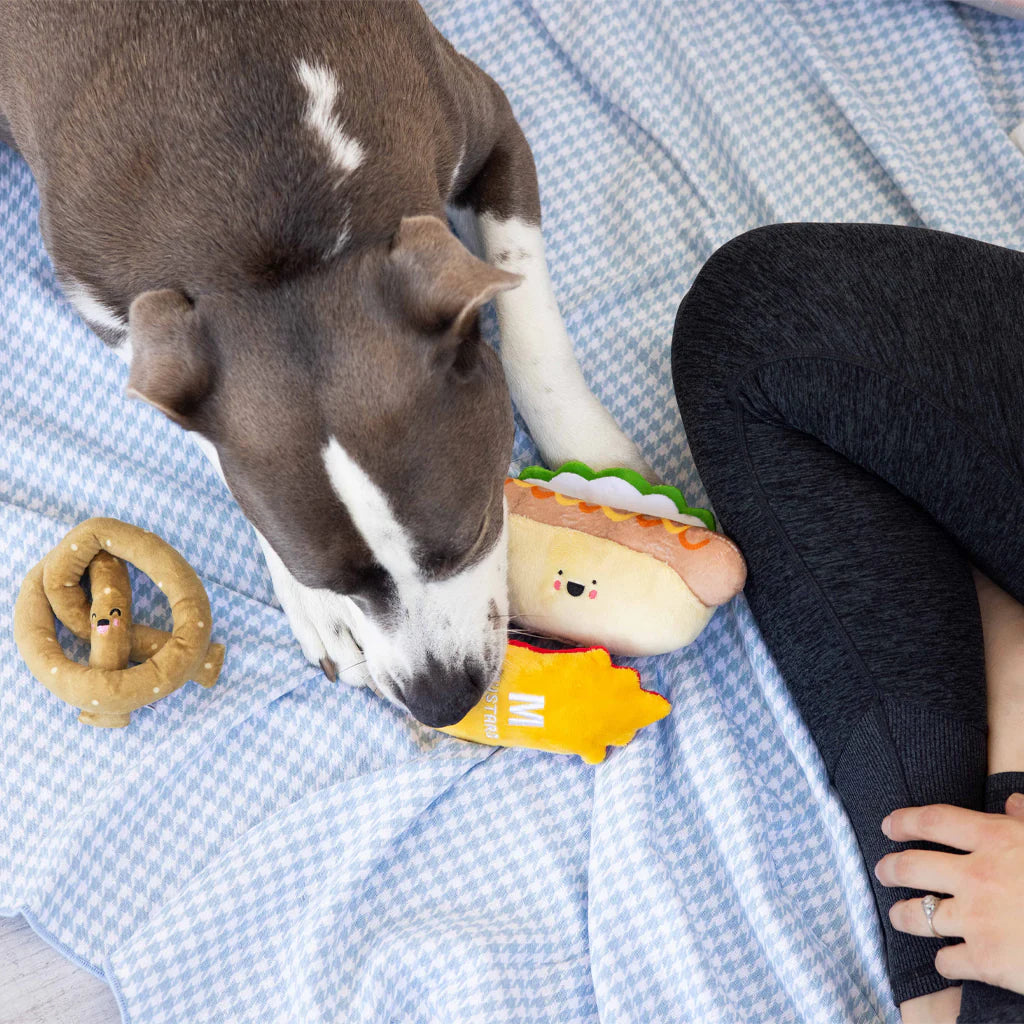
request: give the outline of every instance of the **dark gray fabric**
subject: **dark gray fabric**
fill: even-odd
[[[970,568],[972,562],[1021,601],[1024,595],[1024,255],[952,235],[893,226],[792,224],[763,228],[738,237],[711,256],[680,306],[673,343],[671,372],[695,464],[726,533],[736,540],[749,562],[747,599],[844,802],[869,868],[897,847],[878,828],[883,817],[896,807],[940,801],[978,809],[985,807],[986,731],[984,660],[979,613]],[[889,927],[887,908],[914,893],[880,887],[871,872],[897,1002],[950,985],[933,970],[939,941],[906,936]],[[991,1020],[1024,1020],[1024,1000],[995,989]]]
[[[1005,772],[987,776],[985,791],[985,810],[991,813],[1004,813],[1007,798],[1014,793],[1024,794],[1024,771],[1019,772]]]

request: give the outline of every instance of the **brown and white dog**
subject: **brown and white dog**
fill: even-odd
[[[368,682],[430,726],[460,720],[501,668],[506,638],[506,530],[502,486],[512,442],[511,395],[549,464],[572,458],[644,469],[643,461],[584,383],[554,299],[544,255],[536,174],[529,147],[499,86],[444,40],[415,3],[21,2],[0,2],[0,138],[21,151],[39,184],[42,236],[65,294],[88,324],[129,362],[128,393],[151,403],[197,437],[258,533],[279,599],[306,656],[329,673],[366,661],[347,681]],[[493,298],[501,325],[501,362],[479,338],[478,310]],[[445,223],[446,210],[474,221],[485,262],[466,249]]]

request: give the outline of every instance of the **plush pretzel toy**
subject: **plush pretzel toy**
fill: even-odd
[[[549,651],[511,642],[501,679],[487,689],[481,702],[460,722],[443,730],[459,737],[493,745],[518,746],[579,755],[590,764],[602,761],[608,745],[628,744],[636,731],[666,716],[672,708],[664,696],[642,689],[637,671],[612,665],[609,652],[637,657],[665,653],[694,641],[716,610],[744,587],[746,564],[734,543],[717,532],[710,511],[688,507],[676,487],[650,485],[634,471],[617,469],[596,473],[577,461],[554,472],[532,466],[504,484],[509,513],[509,592],[512,621],[540,634],[587,647],[568,651]]]
[[[210,643],[211,616],[208,598],[198,577],[182,556],[156,535],[114,519],[94,518],[79,524],[27,574],[14,607],[14,635],[20,653],[35,678],[60,699],[80,709],[79,722],[112,729],[128,726],[131,711],[173,693],[190,678],[208,688],[215,684],[224,659],[224,646]],[[153,579],[170,603],[174,624],[172,634],[132,622],[130,578],[123,561],[129,561]],[[91,643],[88,667],[67,659],[55,635],[54,614],[78,637]],[[88,568],[91,603],[79,584]]]

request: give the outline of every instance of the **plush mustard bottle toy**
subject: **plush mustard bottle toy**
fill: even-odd
[[[515,746],[566,754],[579,754],[588,764],[603,762],[608,745],[624,746],[640,729],[668,715],[672,706],[663,696],[641,688],[637,670],[612,665],[609,653],[602,648],[549,651],[511,640],[501,678],[486,690],[482,699],[461,722],[441,730],[453,736],[495,746]]]

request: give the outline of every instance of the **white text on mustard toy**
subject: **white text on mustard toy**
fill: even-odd
[[[498,729],[497,707],[499,682],[495,681],[486,689],[484,697],[484,710],[483,721],[486,738],[496,740],[500,739]]]
[[[517,693],[509,693],[509,717],[508,722],[510,726],[521,726],[543,728],[544,724],[544,716],[540,712],[545,707],[545,697],[541,695]]]

